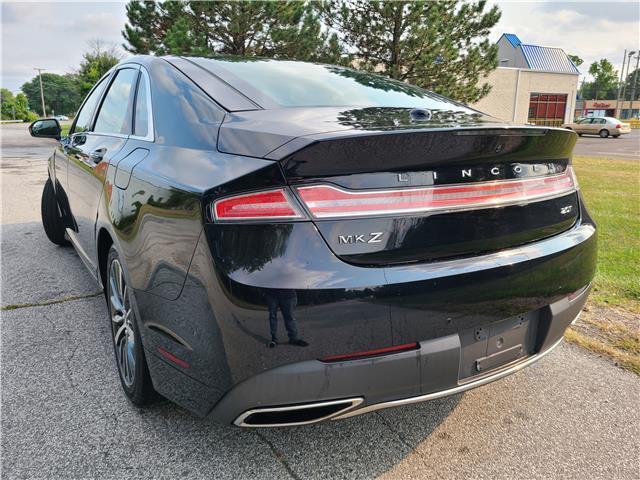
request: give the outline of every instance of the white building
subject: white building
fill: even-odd
[[[491,84],[492,90],[488,95],[473,105],[477,109],[502,120],[517,124],[531,123],[539,125],[558,126],[563,123],[572,121],[574,114],[579,73],[576,67],[563,50],[559,48],[523,44],[515,34],[503,34],[498,41],[500,66],[481,81]]]

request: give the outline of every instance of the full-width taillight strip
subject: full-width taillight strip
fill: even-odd
[[[424,187],[398,190],[358,191],[351,191],[328,185],[319,185],[299,187],[297,191],[311,214],[316,218],[349,217],[465,209],[485,208],[545,199],[570,192],[577,188],[570,166],[561,174],[543,177],[442,186]]]
[[[287,194],[283,188],[265,191],[233,196],[225,198],[215,201],[212,208],[215,221],[243,221],[247,220],[296,219],[303,218],[302,213],[298,209],[290,200]]]

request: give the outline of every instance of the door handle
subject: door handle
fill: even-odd
[[[107,150],[106,148],[101,148],[94,150],[89,154],[89,158],[95,163],[98,163],[102,161],[105,154]]]

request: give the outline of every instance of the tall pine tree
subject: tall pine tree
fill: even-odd
[[[491,87],[481,79],[497,66],[497,46],[488,41],[489,30],[500,20],[500,10],[495,6],[488,8],[485,0],[454,0],[378,1],[374,0],[280,1],[155,2],[134,0],[127,4],[128,22],[123,33],[127,43],[123,46],[132,53],[195,55],[227,54],[297,59],[330,63],[350,63],[357,68],[376,72],[423,87],[470,104],[486,95]]]
[[[171,1],[159,3],[133,0],[126,5],[128,21],[122,34],[127,42],[124,47],[132,53],[145,54],[152,53],[156,54],[197,55],[226,54],[249,56],[279,57],[315,61],[338,62],[341,56],[340,45],[335,34],[330,35],[322,26],[318,11],[311,2],[287,1],[253,1],[179,2]]]
[[[486,95],[491,88],[487,83],[481,84],[481,78],[497,67],[497,46],[488,41],[489,30],[499,21],[501,11],[495,6],[486,8],[486,0],[472,1],[449,0],[383,1],[355,0],[335,0],[324,2],[320,8],[327,23],[339,32],[340,38],[345,44],[357,68],[373,71],[417,85],[467,103],[476,101]]]

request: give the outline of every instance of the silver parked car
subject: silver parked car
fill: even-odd
[[[603,138],[607,138],[610,135],[617,139],[622,134],[627,134],[631,132],[630,124],[621,121],[613,117],[593,117],[591,118],[582,118],[573,123],[562,124],[562,127],[574,131],[579,135],[586,134],[598,135]]]

